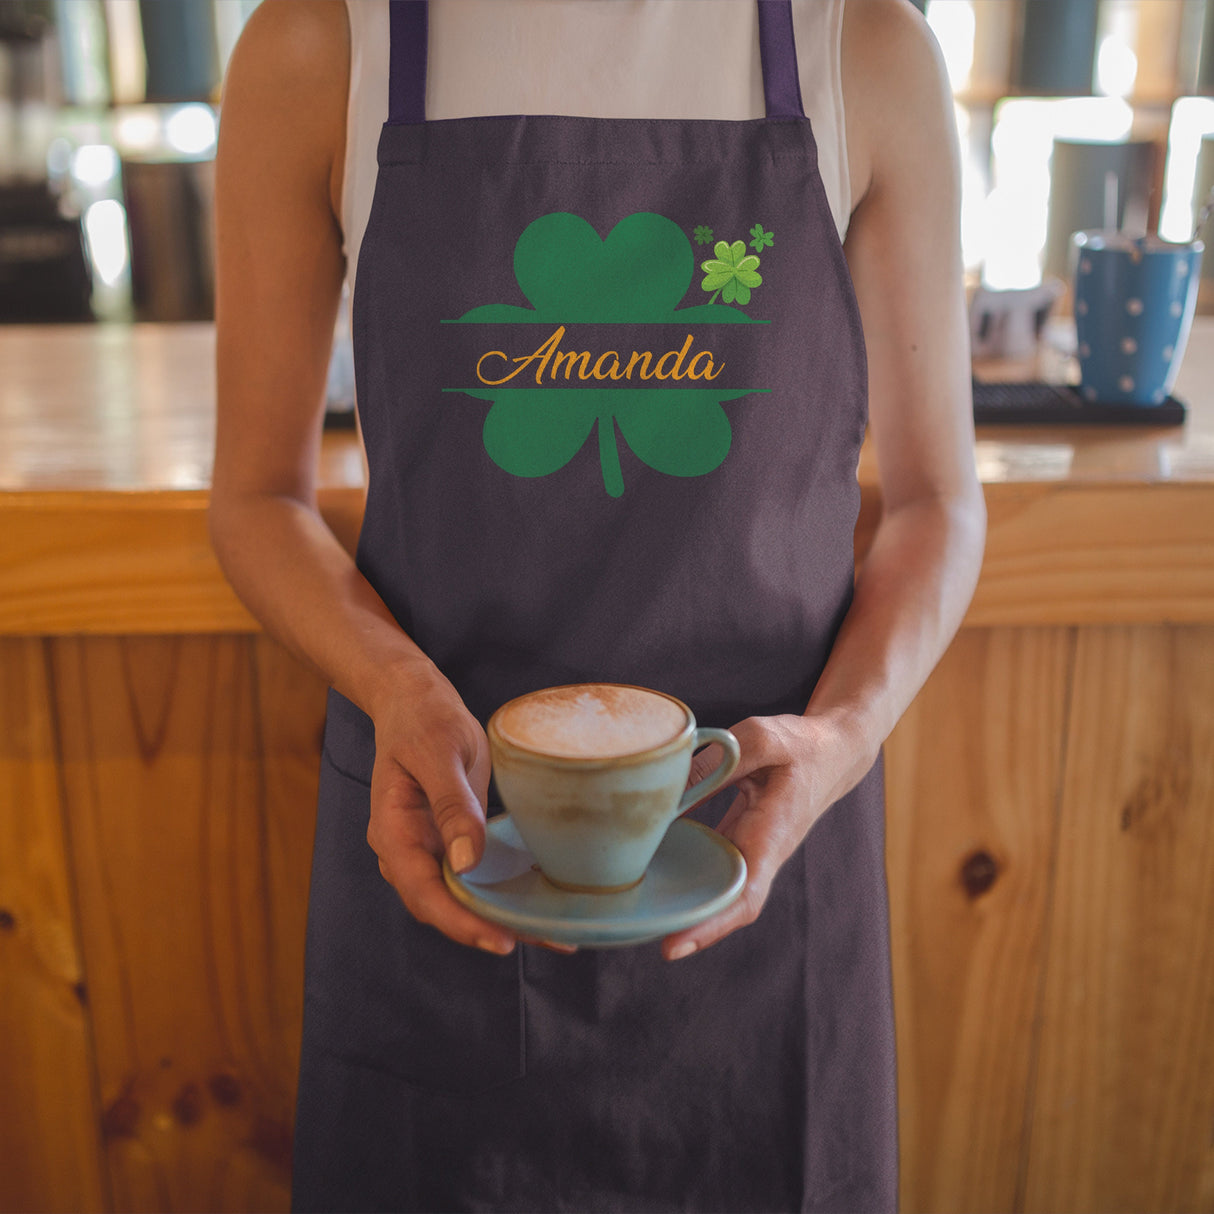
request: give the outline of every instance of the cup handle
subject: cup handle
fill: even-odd
[[[721,762],[713,771],[683,793],[676,812],[680,815],[685,813],[690,807],[718,790],[734,772],[740,760],[740,749],[735,737],[729,730],[714,728],[697,728],[693,745],[693,752],[706,744],[715,742],[721,746],[724,752]]]

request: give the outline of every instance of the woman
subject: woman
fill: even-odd
[[[225,92],[218,172],[219,420],[212,515],[214,543],[231,581],[261,621],[331,681],[312,889],[294,1189],[298,1209],[890,1209],[896,1202],[896,1143],[880,746],[950,640],[973,593],[985,520],[974,468],[958,225],[958,170],[947,81],[924,22],[905,0],[677,4],[667,0],[442,0],[426,5],[279,1],[256,10],[234,55]],[[483,723],[500,702],[538,686],[595,680],[641,683],[680,695],[704,724],[732,726],[742,750],[732,792],[700,810],[746,857],[748,884],[733,906],[654,945],[561,956],[463,908],[446,889],[439,862],[466,873],[483,853],[490,777]],[[360,419],[371,467],[366,517],[355,564],[316,513],[314,473],[328,348],[343,277],[357,268],[354,315]],[[884,506],[872,549],[852,581],[856,458],[869,422]],[[676,387],[628,377],[629,356],[678,351],[707,355]],[[386,119],[375,172],[367,133]]]

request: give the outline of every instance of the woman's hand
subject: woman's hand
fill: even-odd
[[[677,960],[714,943],[758,918],[780,866],[791,856],[826,809],[857,784],[876,758],[876,747],[868,747],[839,714],[751,717],[731,728],[739,742],[741,758],[731,782],[738,794],[717,829],[740,850],[747,864],[747,882],[741,896],[723,912],[693,927],[667,937],[662,946],[667,960]],[[694,757],[690,781],[696,782],[713,769],[720,757],[718,747],[712,745]]]
[[[376,739],[376,756],[373,768],[368,842],[379,858],[380,871],[416,919],[433,926],[457,942],[503,955],[514,949],[515,937],[509,932],[477,916],[458,903],[444,883],[441,864],[444,853],[457,873],[475,867],[484,851],[485,809],[490,772],[489,744],[480,723],[469,713],[451,684],[428,663],[415,663],[412,668],[385,681],[388,689],[372,708]]]

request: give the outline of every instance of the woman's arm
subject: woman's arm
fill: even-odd
[[[233,55],[224,91],[217,170],[217,254],[218,424],[210,522],[214,548],[233,587],[265,627],[374,719],[377,743],[369,837],[383,872],[415,916],[465,943],[504,953],[514,946],[512,935],[461,908],[445,889],[438,861],[445,849],[458,869],[472,867],[483,848],[484,804],[489,777],[488,742],[454,690],[401,629],[320,517],[316,500],[316,473],[327,368],[344,269],[339,222],[349,68],[349,37],[344,0],[274,1],[255,10]]]
[[[882,499],[882,515],[871,549],[859,571],[854,603],[833,656],[815,692],[810,706],[850,704],[864,722],[866,736],[885,739],[953,638],[976,587],[985,537],[985,504],[974,461],[970,355],[960,234],[960,167],[952,98],[939,49],[918,11],[901,0],[863,0],[848,5],[843,37],[849,132],[856,126],[855,150],[861,191],[844,244],[863,318],[868,362],[870,429]],[[861,650],[872,656],[858,665]]]
[[[985,507],[974,464],[970,369],[959,232],[959,169],[951,95],[937,47],[918,12],[904,0],[851,0],[844,23],[843,68],[854,207],[845,248],[864,322],[869,374],[870,437],[875,449],[883,508],[872,546],[857,576],[854,600],[804,715],[749,719],[734,727],[742,749],[736,799],[721,827],[748,859],[749,882],[741,899],[720,916],[665,941],[670,959],[704,947],[758,917],[777,871],[823,812],[864,777],[888,734],[927,678],[957,630],[976,585],[985,537]],[[713,762],[708,754],[697,758],[693,779]]]

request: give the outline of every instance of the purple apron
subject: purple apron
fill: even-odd
[[[354,320],[358,397],[371,474],[357,563],[399,621],[451,680],[482,723],[504,700],[541,686],[598,679],[654,686],[684,698],[702,724],[727,726],[750,715],[803,711],[851,599],[858,454],[866,423],[866,372],[859,314],[802,109],[788,0],[759,0],[766,118],[753,121],[605,120],[539,115],[425,121],[426,5],[393,0],[389,117],[378,145],[379,176],[359,264]],[[304,1033],[296,1130],[294,1203],[298,1210],[753,1211],[894,1209],[896,1198],[895,1078],[880,764],[821,820],[778,876],[759,922],[685,961],[664,963],[656,944],[563,956],[523,945],[505,959],[462,947],[414,921],[382,878],[366,840],[374,727],[350,701],[330,693],[309,914]],[[727,792],[696,813],[711,825],[725,812]]]

